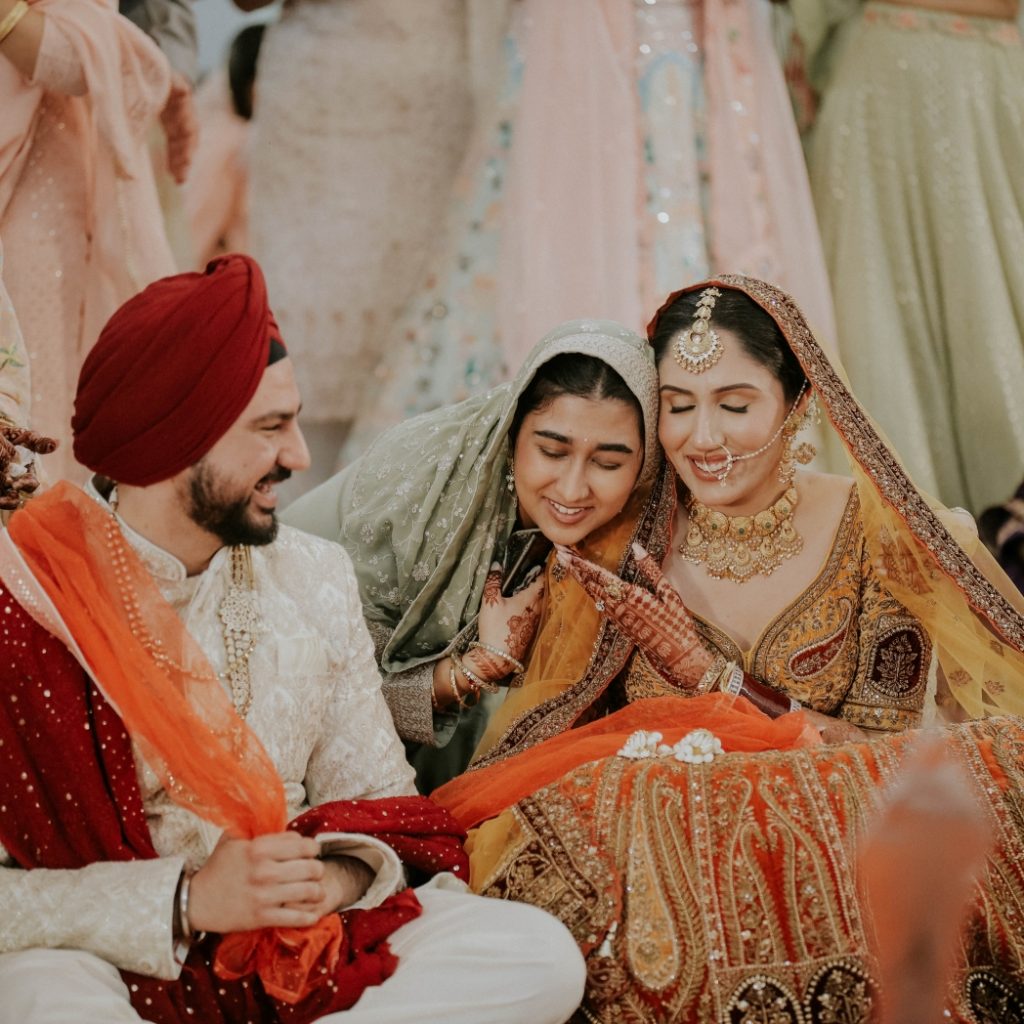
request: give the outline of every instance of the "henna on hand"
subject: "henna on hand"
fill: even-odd
[[[25,465],[19,461],[19,448],[40,455],[51,454],[59,443],[51,438],[12,424],[0,423],[0,510],[7,511],[17,509],[23,503],[24,499],[38,488],[39,481],[34,471],[34,465],[31,460]]]
[[[50,454],[58,448],[58,442],[54,439],[25,428],[4,425],[0,427],[0,435],[10,448],[10,454],[6,448],[0,449],[0,456],[14,457],[13,449],[17,447],[23,447],[37,454],[43,455]]]
[[[512,616],[509,620],[505,648],[514,659],[524,661],[540,622],[541,616],[542,601],[538,599],[529,604],[522,615]]]
[[[500,603],[502,596],[501,592],[502,584],[502,568],[500,563],[494,562],[491,566],[485,581],[483,593],[483,603],[488,606],[494,606]]]
[[[603,611],[680,685],[691,689],[697,686],[714,657],[703,644],[690,615],[679,595],[665,578],[653,558],[641,548],[639,565],[641,572],[656,587],[653,594],[642,586],[626,583],[607,570],[587,561],[574,552],[560,546],[558,557]]]
[[[479,639],[485,647],[473,647],[470,653],[477,664],[484,665],[483,657],[487,655],[493,668],[485,676],[494,681],[507,679],[512,672],[509,662],[486,650],[488,646],[505,652],[517,662],[523,662],[533,640],[544,606],[545,579],[539,572],[534,580],[509,597],[502,596],[499,589],[491,602],[482,604],[478,620]],[[496,579],[500,585],[500,574],[494,574]]]
[[[687,620],[692,621],[681,597],[665,576],[657,560],[651,555],[638,543],[633,542],[632,551],[634,559],[642,576],[652,585],[656,597],[665,605],[686,613]]]
[[[490,652],[480,648],[474,648],[462,656],[462,661],[472,671],[483,679],[489,682],[499,682],[505,680],[512,674],[507,662],[497,657]]]

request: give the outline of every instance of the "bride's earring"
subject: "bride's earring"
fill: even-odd
[[[794,447],[796,437],[800,431],[813,422],[818,422],[820,418],[816,401],[816,397],[812,394],[804,414],[797,420],[785,427],[783,431],[783,450],[778,469],[778,478],[781,483],[787,486],[793,482],[797,463],[803,466],[808,465],[818,452],[812,443],[805,441]]]
[[[510,454],[508,458],[506,476],[505,474],[506,487],[509,493],[514,494],[515,492],[515,483],[514,464],[512,455]]]
[[[792,483],[795,473],[795,464],[794,441],[797,431],[796,424],[788,424],[783,431],[783,448],[777,472],[779,482],[786,486]]]
[[[800,422],[798,431],[812,425],[821,425],[821,415],[816,394],[812,393],[807,408]],[[808,441],[804,441],[795,449],[794,456],[799,465],[808,465],[817,454],[816,446]]]

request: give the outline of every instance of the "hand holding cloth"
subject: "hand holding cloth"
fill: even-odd
[[[4,714],[17,707],[9,723],[20,743],[4,747],[36,776],[40,807],[60,807],[60,814],[36,813],[27,803],[4,818],[0,839],[23,867],[78,867],[96,860],[154,856],[151,841],[137,811],[141,805],[128,734],[175,801],[236,836],[249,837],[284,828],[286,811],[282,781],[258,739],[239,717],[210,665],[121,533],[114,519],[78,489],[63,483],[13,516],[3,544],[4,577],[10,585],[8,566],[17,557],[59,614],[65,642],[98,686],[106,747],[70,770],[47,772],[69,735],[82,732],[89,719],[81,697],[89,684],[72,670],[52,678],[48,699],[29,673],[12,673],[18,704],[4,703]],[[342,1009],[353,1004],[367,985],[381,982],[394,970],[395,960],[386,947],[385,937],[421,911],[413,893],[407,891],[374,910],[351,912],[347,929],[338,914],[329,914],[310,930],[262,930],[228,937],[231,966],[243,961],[259,975],[233,985],[215,976],[220,950],[211,944],[193,948],[186,966],[188,985],[133,978],[139,1007],[151,1021],[231,1020],[240,1007],[257,1020],[312,1020],[327,1007]],[[428,801],[366,801],[365,806],[325,805],[293,827],[348,832],[350,823],[375,824],[386,842],[389,830],[409,825],[412,846],[404,851],[415,867],[465,872],[458,828]],[[69,833],[65,826],[68,786],[73,790],[71,806],[104,808],[104,821],[136,811],[131,843],[113,826],[97,837],[88,820]],[[29,737],[16,721],[31,713],[38,729]],[[64,706],[65,695],[77,714],[52,716],[47,709]],[[54,698],[54,686],[67,690]]]

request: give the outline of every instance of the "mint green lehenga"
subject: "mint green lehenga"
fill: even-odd
[[[812,185],[834,294],[841,354],[857,396],[887,433],[917,484],[949,505],[964,505],[976,514],[1013,490],[1024,465],[1024,202],[1024,53],[1018,28],[1012,21],[969,17],[886,3],[830,3],[827,15],[822,0],[790,0],[814,85],[823,91],[823,102],[809,150]],[[840,8],[849,13],[837,28],[834,15]]]

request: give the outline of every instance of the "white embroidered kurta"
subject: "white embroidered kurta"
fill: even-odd
[[[385,702],[350,560],[341,547],[284,526],[274,544],[252,549],[261,632],[249,662],[253,698],[247,721],[262,742],[284,781],[289,818],[325,801],[413,794],[413,777]],[[93,953],[123,969],[164,978],[175,978],[180,970],[173,953],[172,904],[181,867],[196,868],[207,858],[220,832],[170,800],[149,768],[136,756],[141,792],[154,845],[160,856],[158,860],[97,864],[71,871],[17,869],[0,847],[0,953],[33,947],[74,948]],[[226,656],[217,609],[230,583],[230,551],[222,548],[204,573],[189,578],[182,563],[122,524],[125,534],[217,672],[225,670]],[[364,837],[352,837],[355,847],[344,851],[363,857],[379,872],[359,907],[376,905],[401,884],[397,857],[384,855]]]

